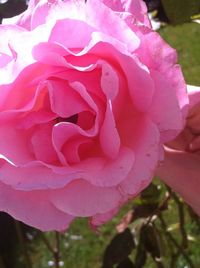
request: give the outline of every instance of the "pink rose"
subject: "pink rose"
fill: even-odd
[[[158,34],[151,30],[143,2],[126,0],[113,2],[92,0],[62,1],[31,0],[27,11],[14,19],[6,20],[0,27],[0,36],[3,36],[0,47],[1,57],[0,75],[1,79],[0,90],[1,94],[0,103],[0,210],[7,212],[19,220],[43,230],[64,230],[75,217],[90,217],[91,224],[96,226],[110,219],[127,200],[134,197],[149,184],[158,162],[163,156],[162,144],[176,136],[183,128],[188,102],[185,84],[180,68],[176,63],[176,52],[163,41]]]
[[[169,143],[165,146],[165,160],[163,164],[157,169],[157,175],[167,184],[174,190],[181,195],[188,204],[191,205],[198,215],[200,215],[200,87],[188,86],[188,90],[190,101],[190,110],[187,118],[187,122],[185,128],[181,134],[173,141]]]

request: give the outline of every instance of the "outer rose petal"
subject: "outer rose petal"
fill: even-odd
[[[14,38],[14,39],[18,37],[17,36],[24,32],[24,29],[21,28],[15,25],[0,25],[0,35],[4,37],[2,39],[1,37],[0,48],[0,71],[1,83],[3,82],[2,80],[6,77],[8,77],[8,71],[9,67],[12,63],[16,61],[17,55],[17,54],[12,45],[11,39]]]
[[[120,202],[121,202],[122,196],[116,188],[112,187],[107,188],[99,187],[94,186],[89,183],[82,180],[75,180],[69,184],[64,188],[56,192],[52,196],[52,201],[55,206],[60,210],[64,212],[74,216],[85,217],[92,216],[96,214],[101,213],[99,214],[105,213],[119,206]]]
[[[168,185],[175,191],[180,194],[189,205],[200,215],[200,157],[199,153],[190,153],[183,150],[189,145],[182,139],[181,143],[174,141],[173,144],[174,147],[177,147],[177,149],[171,149],[166,146],[165,149],[165,159],[162,165],[157,169],[156,174],[162,180]],[[200,87],[188,86],[188,90],[190,101],[190,111],[198,103],[200,102]]]
[[[187,87],[187,91],[189,95],[189,106],[191,110],[196,104],[198,104],[200,101],[200,87],[188,85]]]
[[[181,195],[186,202],[200,215],[200,156],[192,153],[187,153],[182,151],[170,150],[165,147],[165,159],[163,164],[156,170],[156,175],[168,185],[176,192]]]
[[[137,51],[142,62],[147,65],[154,78],[156,86],[156,89],[150,113],[155,123],[158,124],[159,130],[161,131],[162,141],[165,142],[170,140],[174,138],[180,131],[183,127],[188,110],[188,97],[186,93],[186,85],[179,65],[177,65],[177,55],[176,51],[169,46],[158,34],[149,29],[141,28],[137,33],[141,40],[141,44]],[[176,111],[181,111],[177,113],[173,111],[176,116],[171,116],[171,120],[164,120],[163,116],[168,116],[172,110],[169,106],[173,106]],[[166,101],[166,99],[170,99],[170,101]],[[160,85],[162,89],[160,91]],[[152,45],[147,45],[150,43]],[[174,127],[171,126],[174,124]],[[164,111],[168,111],[167,113]],[[162,124],[160,124],[162,120]],[[164,122],[165,126],[163,124]]]
[[[87,4],[87,14],[88,18],[87,19],[88,23],[105,34],[113,37],[126,44],[127,47],[129,51],[133,52],[139,46],[140,42],[135,33],[129,28],[125,22],[108,8],[99,1],[93,0],[89,0]]]
[[[131,171],[127,177],[120,185],[123,191],[130,195],[135,196],[143,189],[148,186],[150,182],[157,164],[159,157],[159,133],[155,125],[147,119],[146,119],[142,125],[138,124],[138,128],[134,134],[134,140],[137,141],[133,146],[135,154],[135,161],[133,167]],[[143,170],[142,166],[149,167],[144,169]]]
[[[182,115],[177,98],[176,93],[170,83],[165,79],[163,75],[156,71],[151,71],[151,76],[154,80],[156,89],[153,98],[150,110],[149,112],[153,121],[158,126],[161,133],[161,142],[165,142],[170,140],[177,136],[178,133],[182,130],[184,123]]]
[[[50,191],[19,191],[15,190],[10,187],[0,183],[0,190],[1,194],[0,197],[0,210],[8,213],[12,215],[17,219],[37,228],[43,231],[47,231],[52,230],[62,231],[66,229],[73,220],[73,216],[67,214],[60,211],[51,203],[50,196]]]
[[[90,0],[85,4],[84,1],[79,1],[74,4],[74,1],[68,1],[64,2],[59,0],[58,3],[55,7],[54,4],[48,6],[46,0],[42,0],[36,7],[32,17],[32,28],[39,26],[44,23],[52,24],[59,20],[65,20],[70,19],[79,21],[80,25],[84,25],[81,22],[84,22],[95,29],[94,31],[100,32],[113,37],[127,45],[130,51],[134,51],[138,47],[140,42],[135,33],[127,26],[126,22],[122,19],[109,8],[101,3],[100,1]],[[41,15],[41,10],[46,14]],[[58,36],[58,38],[63,39]]]
[[[120,152],[118,158],[113,161],[107,161],[102,158],[90,158],[72,167],[57,167],[43,163],[39,161],[33,161],[26,165],[19,166],[15,166],[8,163],[1,157],[0,181],[8,185],[12,186],[13,189],[25,191],[37,190],[52,189],[56,189],[61,188],[65,186],[70,182],[76,179],[82,178],[90,183],[95,186],[102,187],[110,187],[117,186],[122,181],[126,178],[132,167],[134,162],[134,155],[132,151],[127,148],[123,148]]]
[[[172,48],[160,37],[158,33],[152,31],[152,30],[142,27],[137,33],[141,40],[141,44],[137,52],[142,62],[147,65],[150,70],[152,69],[158,71],[163,74],[172,86],[177,95],[177,99],[179,103],[181,109],[184,114],[188,113],[187,112],[188,97],[186,93],[186,85],[179,65],[177,65],[177,55],[176,50]],[[151,46],[148,45],[150,42]],[[185,94],[182,93],[185,91]]]
[[[102,214],[97,214],[92,217],[91,216],[90,223],[93,228],[95,228],[100,225],[101,225],[106,222],[110,220],[116,215],[119,210],[119,207],[117,207],[112,210],[106,213]]]
[[[147,15],[147,8],[145,4],[142,0],[101,0],[102,2],[112,9],[119,12],[130,12],[139,22],[143,23],[147,26],[150,26],[150,22]]]

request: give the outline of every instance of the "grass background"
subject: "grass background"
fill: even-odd
[[[169,25],[169,26],[161,28],[159,32],[162,36],[172,47],[176,48],[178,53],[179,59],[179,63],[181,64],[185,79],[188,84],[196,85],[200,86],[200,24],[194,22],[192,23],[187,23],[174,26]]]

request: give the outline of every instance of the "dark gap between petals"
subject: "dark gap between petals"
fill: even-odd
[[[75,124],[77,124],[78,120],[78,114],[75,114],[69,117],[65,118],[60,117],[56,118],[56,123],[65,122],[69,122]]]

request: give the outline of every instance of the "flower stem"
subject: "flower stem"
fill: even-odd
[[[158,216],[158,217],[160,221],[162,228],[164,231],[166,235],[169,239],[174,245],[181,254],[183,256],[190,266],[190,268],[195,268],[195,267],[192,261],[189,256],[185,253],[185,251],[177,242],[174,238],[167,230],[167,225],[164,220],[163,216],[161,214],[159,215]]]
[[[22,247],[23,252],[24,256],[24,259],[26,263],[26,266],[32,268],[32,265],[30,257],[28,253],[28,251],[25,239],[24,240],[24,236],[22,230],[21,225],[19,221],[15,220],[15,225],[18,237],[19,240]]]
[[[60,254],[60,234],[57,232],[55,232],[55,241],[54,256],[55,268],[59,268]]]
[[[185,250],[186,249],[188,248],[188,244],[187,235],[185,228],[184,229],[185,224],[185,220],[184,209],[183,203],[181,202],[179,198],[176,194],[172,192],[172,197],[175,201],[177,205],[179,214],[180,230],[182,237],[182,246]]]

